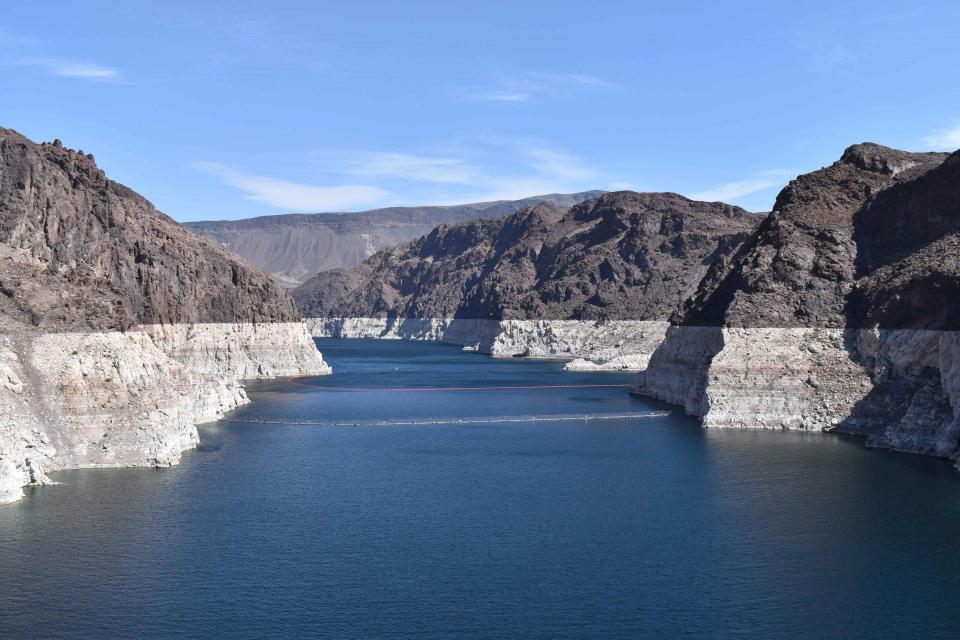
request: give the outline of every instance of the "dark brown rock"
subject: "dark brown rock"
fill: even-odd
[[[374,253],[417,238],[428,233],[440,224],[454,224],[471,220],[501,217],[538,204],[570,206],[599,195],[601,190],[567,194],[551,194],[510,201],[499,201],[446,206],[392,207],[353,213],[326,213],[273,215],[242,220],[189,222],[184,225],[196,233],[212,239],[254,264],[273,274],[282,286],[296,286],[321,271],[357,265]]]
[[[857,277],[863,273],[863,265],[858,266],[858,255],[870,235],[857,227],[858,212],[885,190],[912,183],[942,162],[947,154],[903,152],[869,143],[849,147],[839,161],[828,167],[795,179],[779,194],[773,211],[732,259],[719,261],[713,266],[683,310],[674,317],[675,323],[694,326],[769,327],[844,327],[849,325],[847,299]],[[895,249],[887,243],[874,249],[888,256]],[[900,243],[895,232],[889,235],[891,243]]]
[[[568,209],[541,205],[501,218],[441,227],[415,241],[376,254],[356,268],[325,271],[293,291],[304,315],[315,317],[362,317],[530,319],[599,319],[644,320],[665,319],[693,291],[709,265],[722,256],[732,253],[754,227],[759,217],[731,205],[692,201],[679,195],[619,192],[592,199]]]
[[[299,315],[290,298],[275,285],[267,274],[237,258],[215,243],[192,234],[127,187],[109,180],[89,156],[54,143],[36,144],[12,130],[0,128],[0,322],[33,325],[47,330],[126,329],[137,323],[221,322],[273,322],[299,319]]]
[[[897,184],[873,197],[857,215],[855,222],[858,250],[858,274],[860,278],[852,292],[849,304],[850,324],[856,327],[902,328],[960,331],[960,151],[923,175]]]

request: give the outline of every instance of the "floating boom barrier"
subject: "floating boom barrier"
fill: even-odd
[[[221,418],[221,422],[249,424],[307,426],[330,427],[382,427],[450,425],[529,423],[536,422],[566,422],[647,419],[670,416],[672,411],[653,411],[651,412],[587,414],[547,415],[514,416],[510,417],[438,418],[402,420],[333,421],[317,421],[289,419]]]

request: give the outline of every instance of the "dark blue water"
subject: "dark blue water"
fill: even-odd
[[[689,418],[675,416],[602,421],[340,427],[221,423],[202,429],[202,446],[174,469],[75,470],[56,474],[63,485],[30,490],[27,499],[0,509],[0,636],[7,638],[938,638],[956,637],[960,584],[960,475],[946,463],[864,449],[859,441],[821,435],[703,431]],[[238,419],[370,422],[514,416],[643,412],[661,409],[614,388],[471,392],[348,392],[270,382],[250,387],[253,403],[231,415]],[[495,360],[444,346],[406,343],[320,341],[337,374],[311,383],[340,386],[473,386],[626,382],[625,375],[565,374],[551,363]]]

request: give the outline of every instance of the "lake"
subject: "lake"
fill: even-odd
[[[334,376],[250,384],[251,404],[201,429],[201,445],[174,468],[64,471],[53,475],[62,485],[28,489],[26,499],[0,508],[0,636],[14,638],[765,638],[955,638],[960,589],[960,473],[942,461],[866,449],[859,440],[820,434],[702,430],[695,421],[668,407],[628,396],[626,374],[563,372],[555,362],[494,359],[450,346],[425,343],[319,340]]]

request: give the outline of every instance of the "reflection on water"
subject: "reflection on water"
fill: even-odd
[[[277,637],[388,638],[806,638],[951,637],[960,583],[960,478],[948,463],[866,449],[858,440],[818,434],[704,430],[678,412],[648,417],[670,408],[629,397],[620,387],[428,393],[339,392],[272,381],[249,387],[254,402],[224,421],[203,427],[201,445],[173,469],[72,470],[55,475],[63,485],[29,490],[27,499],[0,510],[0,637],[259,638]],[[620,374],[566,373],[549,362],[501,361],[435,344],[320,341],[337,374],[309,382],[322,386],[361,387],[619,384],[630,379]],[[261,424],[257,421],[365,423],[415,421],[415,426],[334,428],[305,424]],[[503,422],[508,417],[586,415],[648,415],[644,418]]]

